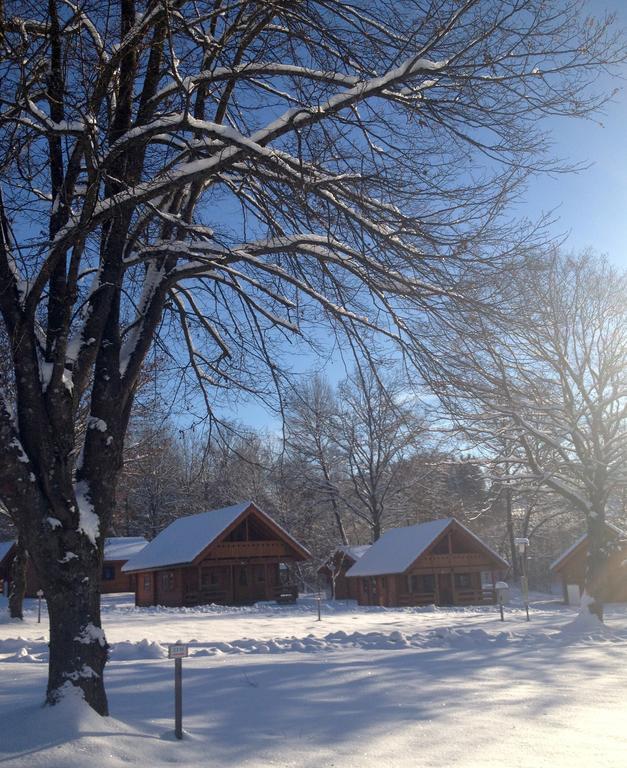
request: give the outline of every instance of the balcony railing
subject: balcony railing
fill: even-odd
[[[399,595],[398,601],[400,606],[405,607],[411,607],[429,605],[435,604],[436,600],[435,592],[425,592],[423,593],[403,593]]]
[[[494,589],[490,588],[484,588],[480,589],[457,589],[451,599],[451,605],[481,605],[494,604],[496,601],[496,593]],[[421,593],[399,593],[398,602],[400,606],[407,607],[421,606],[435,604],[438,602],[435,592],[425,592]]]
[[[254,541],[250,542],[242,541],[240,542],[222,542],[213,547],[210,554],[211,559],[215,558],[224,559],[259,557],[282,557],[291,553],[287,545],[279,541]]]
[[[453,553],[451,554],[441,554],[427,555],[420,558],[419,564],[420,568],[436,568],[441,567],[443,568],[454,567],[490,565],[487,557],[481,553]]]

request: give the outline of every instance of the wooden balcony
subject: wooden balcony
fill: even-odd
[[[456,590],[453,599],[452,605],[488,605],[496,603],[496,593],[494,589],[490,588],[483,588],[478,590],[468,589],[463,589]],[[424,593],[401,593],[398,597],[398,605],[404,607],[412,607],[439,604],[436,593],[434,592],[426,592]]]
[[[282,604],[296,602],[298,595],[298,588],[296,584],[268,585],[261,583],[254,583],[243,587],[238,587],[235,594],[233,584],[226,587],[206,587],[194,590],[190,590],[185,593],[183,600],[184,606],[191,606],[207,604],[250,604],[260,601],[273,600]]]
[[[279,558],[290,554],[290,549],[286,544],[280,541],[242,541],[240,542],[222,542],[213,547],[209,555],[208,559],[231,559],[260,557],[271,558]]]
[[[470,589],[466,590],[457,590],[455,596],[455,605],[471,605],[492,604],[496,604],[496,590],[489,588],[483,588],[479,590],[474,590]]]
[[[443,568],[473,566],[489,566],[490,562],[485,554],[479,553],[453,553],[451,554],[446,554],[426,555],[420,558],[419,566],[421,569],[430,568]]]
[[[419,606],[432,605],[436,603],[436,597],[435,592],[426,592],[424,593],[401,593],[398,598],[398,605],[404,607],[414,607]]]

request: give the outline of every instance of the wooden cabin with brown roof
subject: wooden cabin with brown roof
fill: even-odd
[[[461,523],[452,518],[448,518],[386,531],[346,573],[347,579],[356,583],[359,605],[399,606],[493,604],[496,600],[495,585],[509,568],[508,563]]]
[[[603,570],[600,575],[600,596],[603,602],[627,602],[627,565],[623,565],[627,560],[627,534],[612,523],[607,522],[605,526],[609,553]],[[550,571],[560,580],[565,604],[578,605],[584,591],[586,564],[588,549],[588,534],[580,537],[551,564]]]
[[[326,583],[326,587],[332,598],[337,600],[352,599],[356,600],[358,584],[353,580],[347,578],[345,573],[364,555],[371,545],[342,545],[336,549],[326,562],[316,571]]]
[[[136,576],[136,605],[141,606],[159,605],[172,606],[189,606],[212,603],[238,605],[267,600],[292,601],[297,598],[297,586],[289,574],[289,565],[309,559],[311,554],[271,518],[249,500],[229,507],[180,518],[169,525],[140,553],[128,561],[122,570]]]

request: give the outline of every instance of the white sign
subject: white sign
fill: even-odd
[[[189,656],[188,649],[188,644],[174,644],[168,646],[168,658],[170,659],[183,658]]]
[[[38,598],[42,598],[44,595],[44,593],[42,589],[39,589],[36,593],[36,594]]]

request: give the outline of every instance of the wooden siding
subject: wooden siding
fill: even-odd
[[[297,596],[297,589],[294,583],[282,583],[279,561],[232,562],[228,563],[205,560],[201,565],[175,568],[168,570],[142,572],[137,574],[136,605],[147,606],[156,604],[170,606],[189,606],[205,604],[251,604],[258,601],[272,600],[289,601],[295,600]]]
[[[134,574],[127,574],[122,572],[121,569],[126,560],[112,560],[103,562],[103,572],[101,582],[101,593],[105,594],[131,592],[135,592],[135,579]],[[108,574],[112,574],[112,578],[107,578]]]
[[[618,549],[609,556],[607,562],[600,579],[600,588],[601,596],[604,602],[627,602],[627,567],[621,564],[627,559],[627,544],[621,544]],[[584,544],[571,554],[557,570],[562,585],[564,602],[568,604],[567,585],[572,584],[578,586],[581,594],[584,587],[587,552],[587,545]]]

